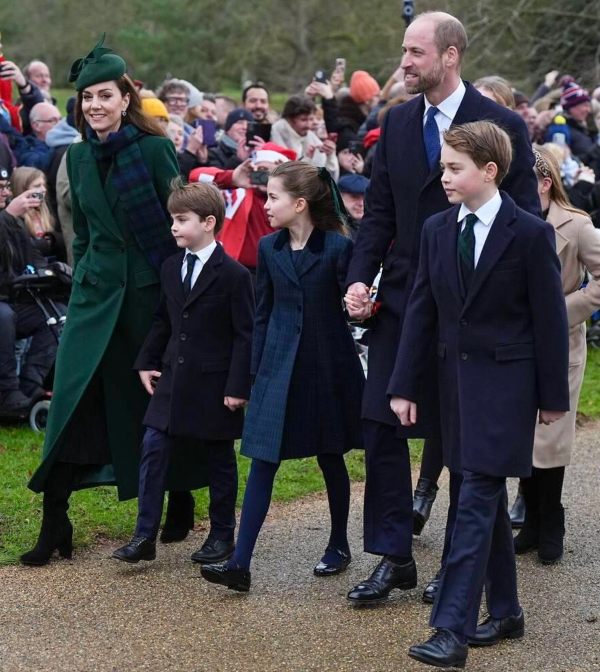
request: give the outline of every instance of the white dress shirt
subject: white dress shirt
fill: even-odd
[[[193,287],[203,267],[217,246],[217,242],[215,240],[205,247],[199,250],[193,251],[187,248],[185,249],[185,253],[181,270],[182,283],[187,275],[187,258],[188,254],[194,254],[197,258],[193,270],[190,289]]]
[[[461,79],[459,84],[455,91],[443,101],[436,106],[438,110],[434,118],[438,127],[440,135],[440,147],[443,142],[443,133],[449,129],[460,106],[466,91],[466,87]],[[432,104],[424,97],[425,107],[423,119],[423,127],[427,119],[427,113]]]
[[[464,220],[468,214],[474,214],[478,219],[473,228],[475,239],[474,262],[474,267],[476,267],[485,243],[498,212],[502,204],[502,200],[499,191],[496,191],[495,195],[477,210],[473,213],[462,203],[458,214],[457,221],[462,222],[461,233],[465,226]]]

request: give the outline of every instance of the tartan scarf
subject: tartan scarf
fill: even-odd
[[[170,231],[168,215],[155,190],[152,179],[144,162],[138,141],[146,134],[132,124],[126,124],[118,132],[110,133],[106,142],[100,142],[92,129],[88,126],[87,137],[94,157],[99,160],[113,159],[112,182],[118,193],[127,215],[126,220],[127,225],[150,265],[158,271],[163,261],[178,250]]]

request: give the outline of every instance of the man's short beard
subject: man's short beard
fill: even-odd
[[[405,89],[408,94],[415,94],[426,93],[439,85],[443,81],[444,73],[443,65],[439,64],[439,67],[437,66],[430,72],[424,75],[419,75],[417,83],[413,85],[405,84]]]

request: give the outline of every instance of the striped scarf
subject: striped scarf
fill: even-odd
[[[115,133],[110,133],[106,142],[100,142],[90,127],[87,131],[87,139],[90,144],[94,157],[98,160],[113,159],[112,182],[119,195],[127,216],[127,225],[150,265],[158,271],[163,261],[178,250],[170,231],[168,214],[159,199],[148,170],[144,162],[138,141],[146,134],[129,123]]]

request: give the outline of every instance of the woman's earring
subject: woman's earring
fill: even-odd
[[[122,111],[122,117],[125,117],[127,113],[127,111],[128,110],[124,109]]]

